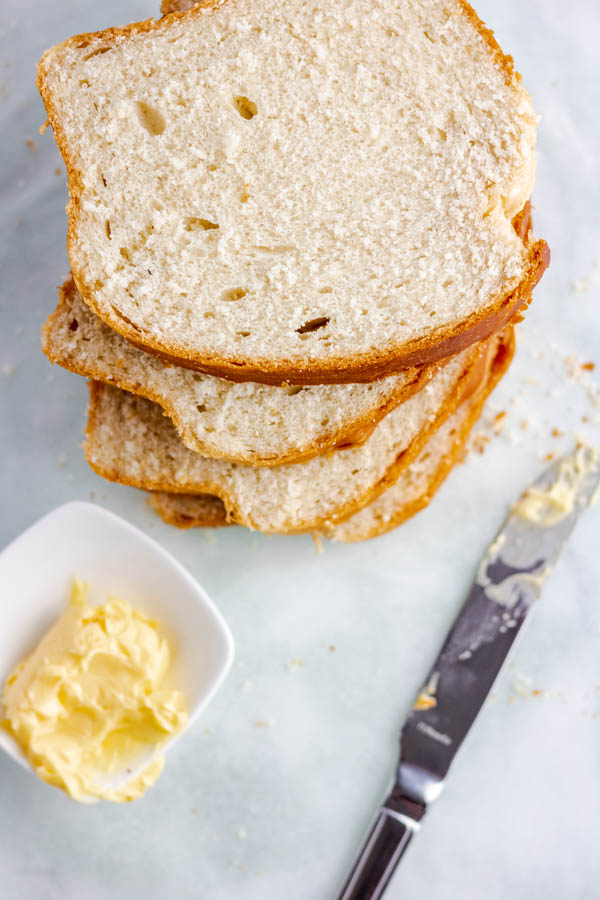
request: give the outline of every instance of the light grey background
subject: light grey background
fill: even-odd
[[[87,468],[80,449],[86,402],[84,381],[51,366],[39,351],[39,328],[55,303],[55,287],[67,273],[64,171],[50,131],[38,136],[44,113],[34,85],[36,61],[46,47],[72,34],[154,15],[159,0],[52,0],[0,0],[0,280],[0,442],[2,457],[0,546],[53,506],[72,498],[95,499],[155,536],[201,580],[226,616],[237,640],[237,660],[225,687],[198,725],[170,755],[165,773],[147,797],[132,805],[82,808],[0,758],[0,894],[4,900],[162,900],[166,897],[253,900],[327,900],[341,879],[392,769],[398,729],[419,681],[465,594],[478,561],[510,503],[550,451],[570,449],[578,432],[600,443],[599,377],[593,371],[574,378],[578,361],[600,360],[600,228],[598,206],[600,5],[594,0],[480,0],[479,11],[514,57],[542,117],[534,224],[552,247],[553,261],[528,314],[515,364],[488,406],[487,421],[506,409],[504,430],[454,472],[431,507],[395,533],[360,546],[327,546],[319,556],[310,538],[268,538],[237,529],[210,534],[170,530],[153,517],[140,492],[104,483]],[[600,786],[600,514],[598,508],[587,513],[554,575],[533,620],[458,761],[446,789],[398,871],[388,897],[412,900],[587,900],[600,894]]]

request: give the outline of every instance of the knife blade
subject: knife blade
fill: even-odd
[[[583,509],[592,503],[600,483],[600,450],[580,445],[573,454],[559,459],[522,493],[482,560],[469,593],[419,691],[401,732],[399,761],[388,792],[379,809],[337,900],[377,900],[382,896],[397,865],[430,804],[440,795],[452,762],[481,709],[529,613]]]

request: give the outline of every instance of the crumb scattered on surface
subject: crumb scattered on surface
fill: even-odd
[[[313,532],[312,535],[313,540],[318,554],[323,554],[324,550],[323,542],[321,536],[317,533]]]
[[[302,659],[293,658],[287,667],[290,671],[294,671],[304,666],[306,661]]]
[[[335,645],[331,644],[328,649],[329,649],[330,652],[334,652],[336,648],[335,649]]]
[[[259,720],[256,722],[256,726],[261,728],[265,728],[274,726],[275,723],[274,720]]]
[[[65,454],[61,454],[58,458],[58,465],[62,468],[66,465],[67,461],[67,458]]]
[[[63,172],[61,168],[60,167],[56,167],[54,170],[54,175],[56,176],[60,176]]]
[[[35,152],[39,149],[35,142],[32,138],[28,138],[25,142],[26,146],[31,150]]]
[[[572,289],[574,293],[585,293],[589,289],[590,281],[589,277],[584,279],[575,279],[572,283]]]
[[[7,377],[11,376],[15,373],[16,369],[16,365],[13,363],[5,362],[2,366],[2,374]]]

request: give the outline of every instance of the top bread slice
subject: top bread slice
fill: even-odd
[[[38,82],[69,176],[69,254],[75,280],[85,302],[108,324],[135,343],[194,368],[237,380],[304,383],[365,381],[449,355],[500,328],[528,298],[548,259],[545,243],[520,242],[510,223],[530,195],[534,174],[535,114],[511,62],[463,0],[341,0],[323,9],[301,0],[225,0],[124,28],[75,37],[48,51],[40,62]]]

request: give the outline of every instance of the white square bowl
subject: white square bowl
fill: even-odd
[[[230,630],[208,595],[190,574],[158,544],[128,522],[100,507],[86,502],[71,502],[57,508],[39,520],[5,548],[0,556],[0,696],[8,674],[23,657],[34,649],[40,639],[66,608],[73,580],[76,576],[89,584],[88,601],[94,605],[103,605],[112,594],[159,621],[172,649],[172,664],[167,683],[184,691],[189,714],[187,727],[169,740],[164,749],[172,745],[194,721],[212,698],[230,669],[234,654],[234,644]],[[0,746],[25,768],[33,771],[19,745],[4,729],[0,729]],[[113,784],[123,783],[123,775],[110,779]],[[138,768],[148,760],[141,759]]]

